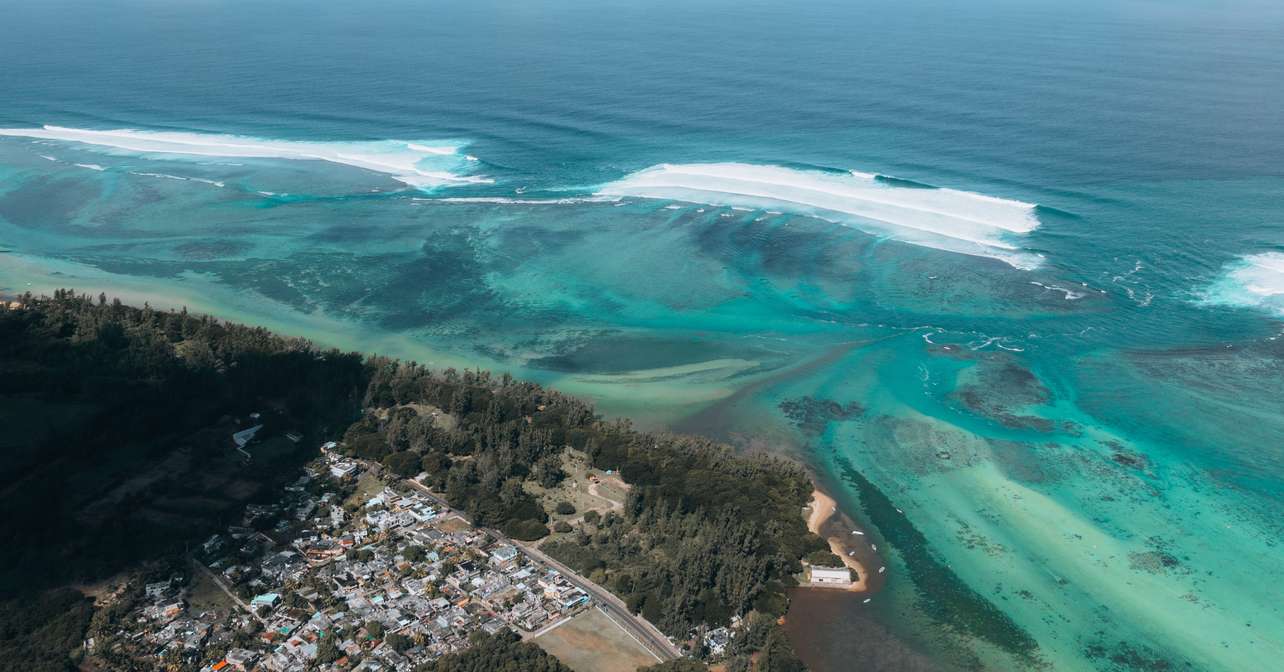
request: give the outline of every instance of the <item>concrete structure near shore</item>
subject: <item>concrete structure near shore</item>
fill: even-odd
[[[851,585],[852,581],[849,569],[845,567],[832,567],[812,566],[810,569],[810,581],[811,585],[816,585],[842,587],[847,587]]]

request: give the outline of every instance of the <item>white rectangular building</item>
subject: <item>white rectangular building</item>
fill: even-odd
[[[848,568],[844,567],[835,568],[831,567],[812,566],[810,572],[810,580],[812,585],[831,585],[846,586],[851,584],[851,577]]]

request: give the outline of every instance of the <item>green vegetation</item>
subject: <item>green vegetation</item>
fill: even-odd
[[[426,471],[425,482],[480,524],[525,541],[549,535],[549,516],[526,485],[554,487],[563,479],[562,456],[568,445],[584,452],[595,469],[618,470],[631,489],[622,512],[586,512],[583,525],[544,549],[608,587],[669,634],[684,638],[695,624],[724,624],[733,614],[784,612],[786,587],[808,553],[825,548],[822,540],[807,533],[799,512],[812,490],[806,474],[795,464],[764,456],[742,456],[704,439],[637,432],[625,421],[604,422],[581,400],[483,371],[432,371],[416,364],[316,349],[306,341],[175,311],[157,311],[60,292],[50,298],[20,297],[20,309],[0,309],[0,407],[3,417],[22,417],[7,438],[13,457],[0,468],[0,538],[12,552],[0,559],[0,598],[29,599],[46,588],[102,577],[183,547],[239,518],[244,503],[269,498],[327,438],[342,436],[342,450],[408,478]],[[231,442],[231,434],[252,424],[264,425],[244,456]],[[31,632],[0,621],[0,633]]]
[[[812,552],[807,557],[808,564],[826,567],[842,567],[844,562],[827,548]]]
[[[623,512],[584,516],[593,529],[576,532],[543,547],[548,553],[589,576],[601,569],[603,584],[667,633],[682,638],[699,623],[720,624],[755,609],[777,615],[787,608],[784,590],[801,567],[799,560],[808,553],[827,548],[822,540],[806,531],[800,512],[811,492],[810,480],[799,466],[770,456],[737,456],[729,448],[700,438],[643,433],[633,430],[627,422],[603,422],[587,404],[556,392],[484,372],[433,371],[410,363],[375,358],[365,399],[366,415],[344,434],[344,450],[357,457],[380,461],[398,474],[397,465],[431,465],[425,482],[481,525],[497,528],[513,538],[528,541],[547,536],[549,515],[523,485],[560,469],[561,454],[568,445],[585,451],[595,469],[617,470],[631,487]],[[455,421],[450,428],[420,408],[445,409]]]
[[[521,641],[519,636],[509,631],[505,631],[492,636],[479,633],[472,637],[470,648],[460,653],[449,654],[418,668],[417,672],[571,672],[569,668],[534,644]]]
[[[261,329],[225,324],[211,318],[134,308],[59,292],[54,298],[24,299],[25,308],[0,310],[0,408],[20,407],[45,425],[24,435],[25,444],[0,466],[0,541],[8,551],[0,559],[0,596],[81,580],[94,580],[166,551],[239,517],[241,506],[297,475],[297,468],[315,449],[298,449],[281,435],[292,430],[304,433],[308,446],[316,446],[316,429],[342,427],[355,416],[364,373],[360,356],[318,351],[303,340],[281,338]],[[249,425],[249,413],[262,412],[259,446],[249,464],[232,448],[231,433]]]
[[[6,432],[5,458],[0,470],[0,541],[7,550],[0,559],[0,669],[59,670],[69,667],[68,652],[79,646],[93,607],[72,590],[45,591],[75,581],[92,581],[171,552],[238,518],[243,504],[267,496],[297,474],[298,467],[313,454],[319,433],[343,428],[357,415],[365,373],[360,356],[318,351],[306,342],[183,312],[163,312],[59,292],[53,298],[20,297],[17,310],[0,301],[0,417],[23,419]],[[249,461],[232,448],[231,433],[248,426],[251,412],[260,412],[262,428]],[[304,434],[298,445],[282,436],[293,430]]]
[[[772,619],[764,615],[754,614],[749,619],[741,634],[733,640],[728,652],[730,656],[726,661],[727,672],[803,672],[807,669],[798,658],[783,629]],[[756,654],[756,663],[752,657]]]
[[[76,669],[67,653],[79,644],[92,615],[92,602],[75,590],[58,589],[22,600],[12,600],[0,606],[0,672],[66,672]]]
[[[546,544],[544,550],[581,572],[605,571],[604,585],[624,599],[627,605],[669,634],[681,637],[698,623],[720,624],[754,609],[780,615],[787,604],[783,591],[801,567],[798,560],[825,543],[807,531],[799,513],[812,491],[806,474],[796,465],[766,456],[738,456],[723,446],[699,438],[639,433],[624,423],[608,423],[586,429],[586,450],[598,469],[617,469],[632,487],[622,513],[607,513],[589,530],[581,530],[569,538]]]

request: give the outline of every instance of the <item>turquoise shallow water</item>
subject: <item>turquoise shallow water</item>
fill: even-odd
[[[540,2],[520,4],[153,2],[0,1],[0,290],[18,292],[67,286],[203,310],[340,345],[450,365],[500,368],[597,399],[606,412],[796,455],[809,462],[885,557],[887,585],[869,601],[825,607],[824,640],[803,653],[819,669],[848,670],[853,642],[877,640],[879,652],[855,648],[867,667],[1099,670],[1270,670],[1284,652],[1281,527],[1284,515],[1284,143],[1284,13],[1267,2],[912,3]]]

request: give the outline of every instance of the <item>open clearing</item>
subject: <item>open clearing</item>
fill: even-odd
[[[567,476],[558,486],[550,489],[528,481],[524,488],[539,500],[550,516],[549,527],[560,521],[565,521],[573,527],[582,527],[583,514],[591,510],[603,515],[609,512],[622,510],[628,494],[628,487],[618,475],[589,467],[587,454],[568,448],[562,455],[562,468]],[[570,502],[576,510],[571,514],[556,514],[556,507],[559,502]],[[542,543],[565,536],[554,532],[539,543]]]
[[[367,501],[383,490],[385,486],[384,482],[368,471],[364,471],[359,477],[357,482],[357,486],[355,490],[344,503],[345,506],[364,506]]]
[[[576,672],[634,672],[639,668],[660,662],[599,609],[593,608],[577,616],[569,622],[532,640],[546,651],[554,655]]]
[[[237,609],[236,605],[228,595],[223,592],[204,571],[193,571],[192,580],[187,597],[191,611],[197,613],[208,611],[215,611],[221,613],[230,613]]]

